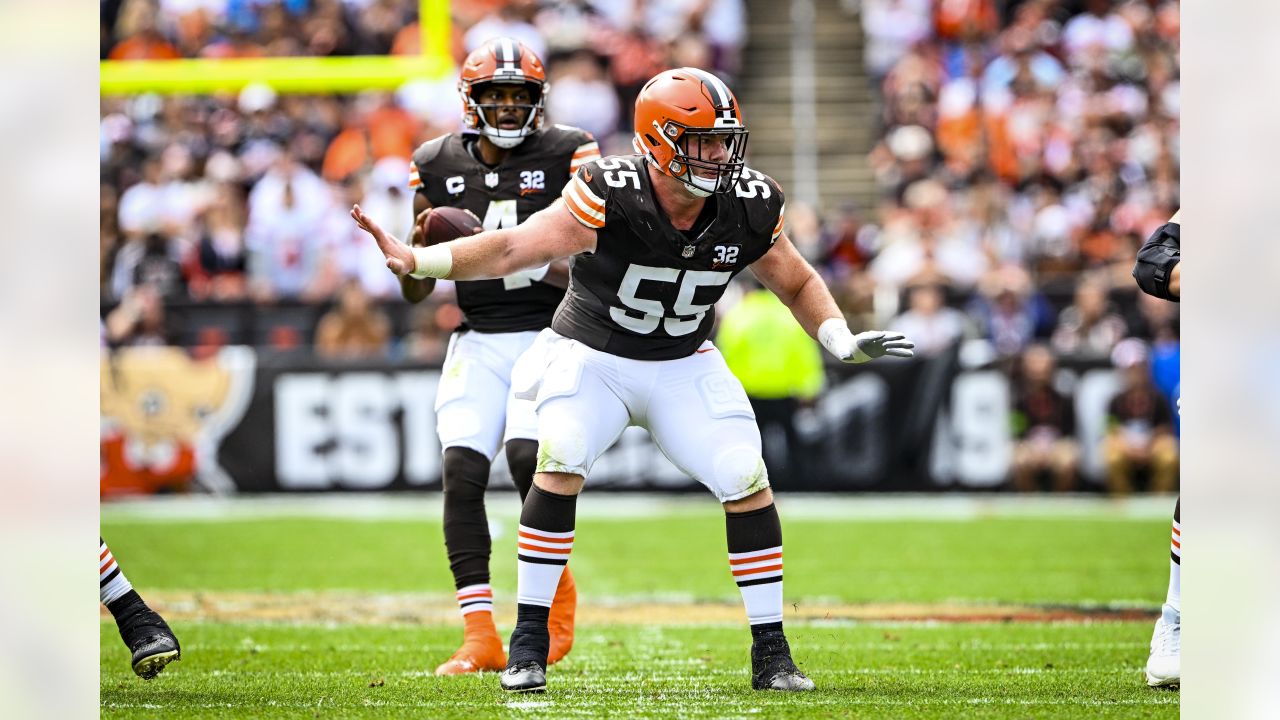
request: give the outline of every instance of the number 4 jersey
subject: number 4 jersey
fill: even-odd
[[[451,206],[468,209],[481,219],[486,230],[512,227],[553,203],[576,170],[586,162],[600,158],[598,146],[590,134],[577,128],[555,125],[534,132],[512,150],[502,164],[489,168],[472,154],[478,136],[447,134],[423,144],[414,153],[410,173],[410,188],[424,194],[433,207]],[[561,288],[518,275],[502,279],[457,282],[457,298],[468,327],[481,332],[498,333],[539,330],[548,326],[565,292]]]
[[[582,165],[561,194],[569,211],[581,223],[597,231],[597,250],[572,258],[570,285],[551,326],[556,332],[598,350],[623,357],[644,360],[668,360],[692,355],[708,336],[714,321],[714,305],[721,297],[730,279],[765,254],[783,230],[784,197],[776,181],[756,171],[745,168],[734,191],[708,197],[702,214],[689,232],[675,229],[657,204],[643,156],[614,156]]]

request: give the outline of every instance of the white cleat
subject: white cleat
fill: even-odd
[[[1151,643],[1151,651],[1145,670],[1147,684],[1151,687],[1180,687],[1180,611],[1165,603],[1160,617],[1156,622]]]

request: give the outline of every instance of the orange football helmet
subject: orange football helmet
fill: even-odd
[[[458,84],[464,105],[464,125],[469,129],[477,131],[488,138],[496,145],[503,148],[514,148],[529,134],[540,127],[548,87],[545,70],[541,60],[528,46],[513,38],[499,37],[488,41],[468,55],[463,64]],[[480,104],[476,90],[490,83],[526,84],[532,98],[531,104],[516,106],[527,109],[529,115],[521,128],[503,129],[490,125],[483,110],[499,106]]]
[[[643,86],[636,100],[633,145],[637,152],[644,155],[659,171],[683,181],[690,192],[701,197],[729,191],[736,183],[742,171],[748,134],[735,97],[722,80],[709,72],[696,68],[686,67],[666,71],[656,76]],[[704,157],[704,147],[722,144],[725,151],[722,159]]]

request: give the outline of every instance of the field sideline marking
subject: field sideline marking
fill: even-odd
[[[1084,698],[1068,699],[1037,699],[994,697],[951,699],[946,698],[922,700],[852,698],[842,693],[828,693],[824,696],[820,691],[806,698],[805,707],[816,707],[830,704],[879,706],[884,705],[904,707],[994,705],[1027,706],[1087,706],[1094,707],[1160,705],[1177,705],[1180,697],[1171,693],[1150,693],[1150,697],[1138,699],[1126,698],[1105,700]],[[451,707],[474,709],[477,705],[473,699],[451,703],[443,700],[416,703],[365,699],[358,702],[337,704],[333,702],[288,702],[274,701],[250,703],[195,703],[185,702],[180,705],[167,706],[153,703],[104,702],[101,707],[109,709],[162,709],[166,708],[189,709],[281,708],[290,709],[339,709],[343,707],[362,708],[372,707],[437,709]],[[582,704],[578,699],[570,696],[544,701],[549,706],[561,703],[567,707]],[[509,704],[496,703],[496,707],[523,709],[520,705],[531,701],[517,701]],[[671,703],[651,702],[644,705],[662,706]],[[540,705],[528,709],[542,709]],[[568,693],[577,688],[569,687]]]
[[[994,518],[1035,519],[1073,518],[1111,521],[1168,520],[1174,504],[1173,495],[1150,495],[1116,499],[1087,495],[1024,496],[1000,495],[838,495],[784,494],[778,494],[779,511],[788,519],[820,520],[901,521],[906,520],[968,522]],[[217,522],[285,518],[315,518],[373,522],[392,520],[439,522],[442,504],[439,492],[404,494],[375,494],[273,495],[218,497],[208,496],[170,496],[103,502],[101,509],[102,522]],[[611,493],[586,491],[577,505],[578,519],[638,519],[715,516],[719,507],[707,494]],[[490,519],[514,523],[520,509],[513,494],[494,492],[486,503]]]
[[[445,595],[417,593],[400,594],[345,592],[298,593],[190,591],[157,591],[147,595],[156,610],[172,620],[235,623],[254,622],[288,626],[311,623],[334,623],[346,625],[386,626],[395,624],[445,626],[458,624],[455,602]],[[1108,605],[944,602],[930,603],[828,603],[808,602],[791,605],[787,610],[787,621],[804,623],[808,627],[817,628],[866,623],[935,623],[940,625],[1006,623],[1080,623],[1149,621],[1156,608]],[[604,598],[583,603],[578,610],[578,623],[583,626],[638,625],[653,623],[681,626],[701,624],[740,625],[744,619],[740,603],[729,601],[665,602],[643,599]],[[495,609],[504,620],[513,614],[510,602],[499,604]]]

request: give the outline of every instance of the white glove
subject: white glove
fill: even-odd
[[[899,333],[883,331],[869,331],[854,335],[848,327],[846,322],[840,318],[831,318],[822,323],[818,331],[818,340],[826,349],[844,363],[863,363],[886,355],[907,358],[913,357],[914,344]]]

